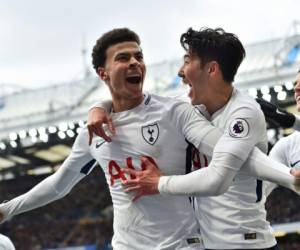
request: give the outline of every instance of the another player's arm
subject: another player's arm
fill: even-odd
[[[199,150],[205,154],[213,157],[209,167],[200,169],[186,175],[176,176],[163,176],[159,178],[158,188],[159,192],[178,195],[199,195],[203,196],[212,195],[218,195],[224,193],[232,183],[232,180],[243,164],[241,171],[258,179],[268,180],[287,187],[295,191],[295,178],[289,173],[289,169],[285,166],[272,160],[256,148],[253,150],[249,147],[244,147],[248,140],[239,140],[242,138],[229,138],[227,134],[223,135],[219,130],[211,125],[208,121],[198,117],[195,111],[185,111],[183,106],[179,108],[181,116],[185,116],[177,120],[173,118],[172,123],[177,121],[179,128],[183,126],[183,132],[188,140],[198,147]],[[255,116],[252,116],[250,123],[255,123]]]
[[[231,146],[235,148],[233,152],[226,153],[219,151],[219,146],[217,146],[213,154],[213,150],[217,142],[221,138],[222,133],[219,129],[214,127],[200,114],[196,114],[195,110],[188,103],[179,103],[177,106],[177,112],[169,112],[174,115],[169,119],[180,129],[184,129],[183,133],[186,134],[187,139],[195,145],[200,151],[209,156],[213,155],[213,159],[209,168],[201,169],[187,175],[181,176],[165,176],[160,178],[161,174],[159,171],[150,171],[142,173],[128,169],[129,172],[140,176],[134,180],[130,180],[125,183],[129,190],[138,191],[141,195],[157,193],[159,188],[160,192],[165,193],[187,195],[217,195],[226,191],[230,185],[236,173],[241,167],[248,155],[251,160],[250,164],[242,168],[242,171],[259,179],[265,180],[269,180],[290,188],[294,190],[294,183],[295,179],[289,172],[285,166],[274,161],[272,161],[258,149],[254,149],[252,153],[240,151],[240,144],[235,143]],[[228,136],[224,136],[220,143],[222,145],[227,145]],[[141,187],[139,191],[136,187]],[[263,171],[259,170],[263,167]],[[269,172],[271,169],[273,172]]]
[[[53,174],[42,181],[26,193],[15,198],[5,203],[0,204],[0,223],[16,215],[45,205],[63,197],[70,192],[71,189],[83,178],[87,175],[96,164],[95,160],[92,157],[89,152],[87,134],[87,133],[81,133],[77,138],[75,142],[70,155],[64,162],[60,168]]]

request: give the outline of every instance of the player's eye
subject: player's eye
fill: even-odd
[[[125,61],[128,61],[130,58],[130,56],[126,54],[120,54],[116,56],[115,60],[118,61],[123,61],[121,62]]]
[[[135,56],[136,60],[141,61],[139,62],[143,61],[144,58],[142,53],[140,53]]]

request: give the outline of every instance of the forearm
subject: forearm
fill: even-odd
[[[227,191],[227,190],[231,184],[233,179],[236,174],[236,171],[232,170],[231,166],[234,164],[242,164],[242,160],[232,155],[227,154],[224,159],[225,154],[215,153],[214,156],[214,162],[207,167],[198,170],[193,172],[186,175],[170,176],[162,176],[159,181],[158,188],[160,193],[165,194],[179,195],[196,196],[214,196],[219,195]]]
[[[4,217],[2,222],[18,214],[43,206],[60,198],[64,197],[79,180],[85,176],[80,174],[79,176],[77,172],[67,169],[63,169],[61,168],[54,174],[50,176],[41,182],[29,191],[28,192],[0,205],[0,211]]]
[[[260,150],[256,148],[250,153],[249,157],[241,169],[241,172],[255,177],[258,179],[265,180],[269,181],[288,188],[296,192],[300,191],[299,190],[298,181],[294,176],[290,174],[290,168],[272,159],[260,151]]]

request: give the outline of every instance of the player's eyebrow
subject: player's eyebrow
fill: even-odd
[[[127,56],[131,54],[128,52],[121,52],[117,54],[116,57],[119,56]]]

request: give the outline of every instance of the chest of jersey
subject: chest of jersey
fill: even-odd
[[[161,169],[166,175],[181,174],[185,174],[185,165],[187,144],[182,136],[173,128],[165,117],[160,115],[148,117],[145,115],[141,115],[117,117],[113,120],[116,128],[116,134],[109,143],[100,138],[94,138],[91,148],[91,152],[94,158],[98,161],[105,173],[109,184],[113,187],[120,185],[122,179],[131,178],[123,173],[122,169],[126,167],[139,170],[144,168],[140,160],[141,156],[146,156]]]

